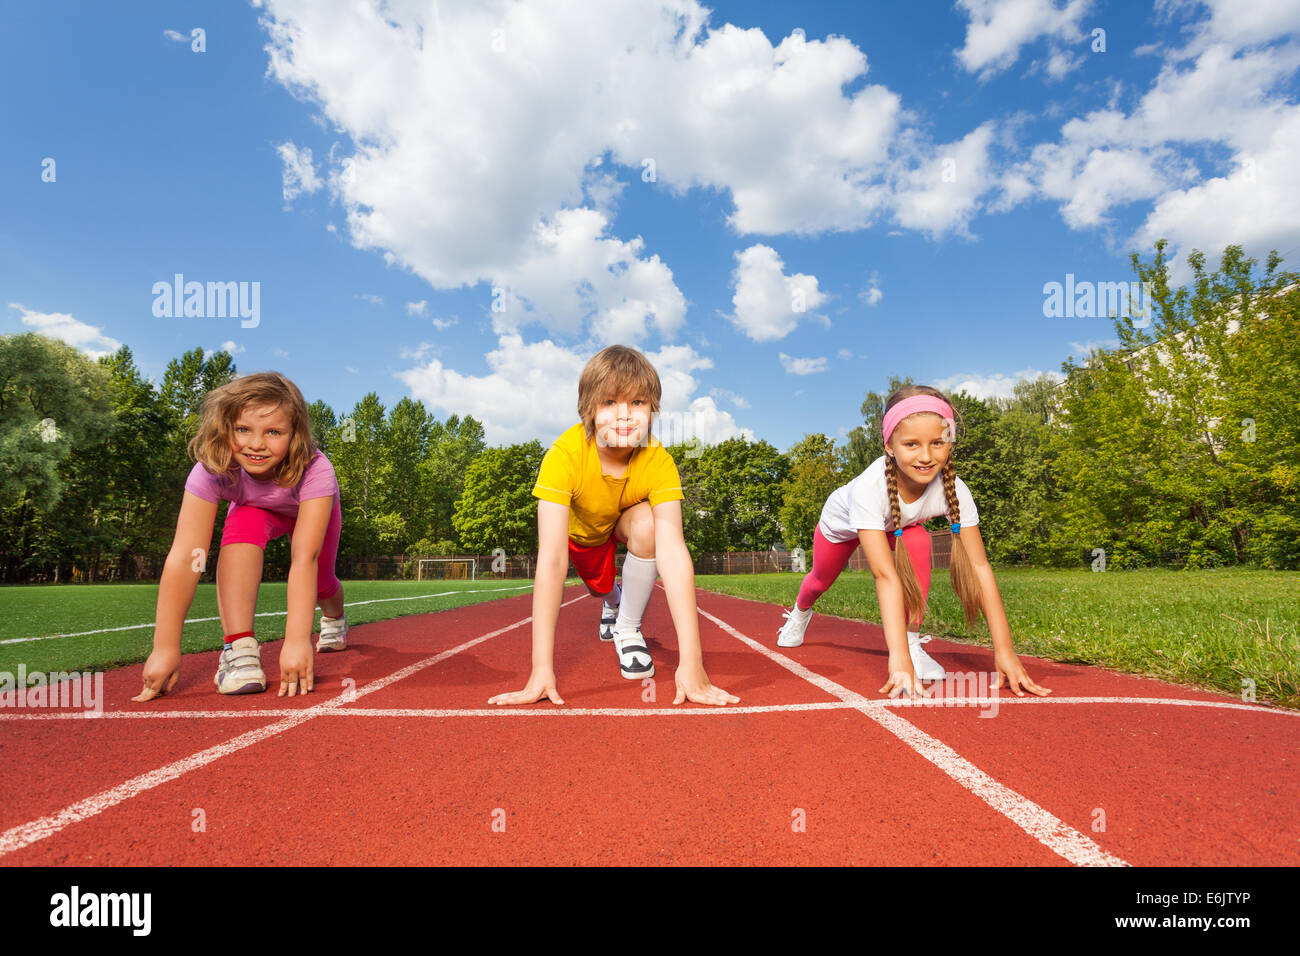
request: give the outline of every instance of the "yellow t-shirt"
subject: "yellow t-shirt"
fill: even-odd
[[[609,538],[621,512],[647,499],[652,507],[663,502],[685,498],[673,458],[656,438],[651,437],[649,444],[635,448],[623,477],[615,478],[603,473],[595,440],[586,438],[584,427],[580,422],[559,437],[545,455],[532,494],[537,498],[570,507],[569,537],[577,543],[586,546],[600,545]]]

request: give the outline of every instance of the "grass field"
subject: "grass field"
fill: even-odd
[[[1110,572],[998,569],[996,575],[1017,652],[1060,661],[1094,664],[1125,672],[1242,695],[1244,680],[1254,681],[1256,699],[1300,708],[1300,573],[1249,570],[1177,571],[1153,570]],[[720,593],[792,607],[802,575],[801,574],[698,576],[697,586]],[[975,632],[968,631],[945,571],[934,575],[923,633],[971,643],[990,643],[982,617]],[[873,576],[865,572],[846,572],[815,606],[820,613],[880,623]],[[750,636],[773,642],[783,619],[775,613],[770,634]]]
[[[151,649],[158,587],[154,582],[121,584],[12,586],[0,589],[0,671],[16,672],[19,662],[29,671],[88,671],[144,661]],[[431,612],[529,592],[531,580],[487,580],[471,581],[345,581],[344,588],[349,626]],[[182,641],[182,653],[219,649],[223,634],[217,618],[216,590],[214,584],[200,584],[186,620],[214,619],[185,624]],[[261,584],[255,628],[259,642],[282,638],[287,586],[286,582],[270,582]],[[19,638],[43,637],[57,634],[79,635],[15,643],[2,642]],[[130,628],[90,634],[79,633],[114,628]]]

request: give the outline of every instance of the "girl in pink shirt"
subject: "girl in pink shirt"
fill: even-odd
[[[334,572],[341,525],[338,485],[331,464],[313,443],[306,404],[299,389],[280,373],[260,373],[242,377],[207,394],[203,402],[201,426],[188,448],[196,462],[187,480],[176,531],[160,582],[153,650],[143,670],[143,690],[134,700],[144,702],[172,690],[179,677],[181,631],[207,558],[219,500],[229,500],[216,573],[218,606],[225,639],[215,683],[221,694],[255,693],[267,689],[252,624],[267,542],[289,533],[291,548],[284,644],[280,656],[280,697],[313,690],[313,659],[310,638],[316,604],[323,610],[316,651],[345,650],[347,630],[342,587]]]

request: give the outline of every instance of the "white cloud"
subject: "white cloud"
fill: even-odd
[[[300,195],[311,194],[321,189],[323,184],[315,171],[310,148],[299,148],[291,142],[286,141],[275,147],[283,163],[282,178],[282,194],[286,203],[291,202]]]
[[[826,357],[810,358],[796,358],[783,353],[779,353],[779,358],[783,367],[788,374],[799,375],[806,375],[820,373],[827,370],[827,361]]]
[[[828,299],[827,295],[819,291],[817,277],[800,273],[784,275],[782,260],[770,246],[756,244],[734,255],[738,265],[732,275],[732,283],[736,290],[733,297],[734,313],[728,317],[734,326],[754,341],[763,342],[782,338],[791,333],[803,317],[812,317],[811,312]]]
[[[406,311],[408,315],[424,317],[426,313],[427,300],[422,300],[418,302],[406,302]]]
[[[285,359],[290,358],[290,353],[281,349],[273,347],[271,350],[272,354],[278,358]]]
[[[1074,230],[1108,224],[1114,207],[1137,201],[1153,201],[1153,208],[1130,241],[1148,249],[1155,238],[1166,237],[1175,243],[1202,242],[1219,251],[1230,240],[1220,227],[1226,226],[1245,243],[1296,236],[1295,193],[1276,168],[1300,107],[1287,99],[1285,81],[1300,68],[1300,45],[1294,43],[1242,50],[1221,43],[1201,45],[1193,59],[1178,51],[1168,53],[1157,78],[1128,113],[1112,104],[1064,123],[1059,141],[1035,146],[1028,160],[1000,173],[1001,195],[991,208],[1000,212],[1035,194],[1061,201],[1062,218]],[[1260,176],[1253,189],[1239,190],[1246,209],[1239,204],[1233,177],[1249,159],[1266,162],[1275,174]],[[1211,159],[1209,176],[1186,150],[1187,146],[1218,146],[1231,160]],[[1193,207],[1206,216],[1204,229],[1194,220]],[[1216,35],[1202,24],[1202,35]]]
[[[1014,397],[1014,388],[1019,381],[1033,380],[1043,375],[1058,381],[1064,378],[1059,372],[1026,369],[1008,374],[998,373],[987,375],[954,375],[936,382],[935,387],[950,394],[963,391],[972,396],[981,399]]]
[[[672,279],[672,273],[657,255],[640,258],[644,243],[639,237],[626,242],[605,236],[608,220],[598,211],[584,208],[561,210],[552,218],[539,223],[519,259],[493,278],[493,287],[508,289],[511,295],[504,312],[492,312],[494,330],[499,334],[515,331],[531,321],[576,336],[588,323],[596,340],[607,343],[638,342],[649,333],[651,325],[665,338],[671,338],[685,321],[686,300]]]
[[[1062,54],[1060,43],[1075,43],[1083,38],[1079,23],[1091,6],[1091,0],[1068,0],[1062,7],[1052,0],[957,0],[957,6],[968,14],[969,22],[963,47],[956,52],[957,59],[968,72],[979,72],[982,81],[1014,64],[1022,47],[1044,37],[1052,42],[1053,57]]]
[[[175,42],[190,43],[191,37],[178,31],[166,28],[163,32],[164,37]]]
[[[20,303],[9,303],[9,308],[19,311],[21,322],[41,335],[64,342],[83,352],[93,359],[112,354],[121,348],[122,343],[103,333],[102,328],[88,325],[65,313],[42,313],[28,309]]]
[[[1186,252],[1195,247],[1206,254],[1211,268],[1217,267],[1220,255],[1227,244],[1241,244],[1247,253],[1263,261],[1270,250],[1289,251],[1300,245],[1300,193],[1295,186],[1296,156],[1300,154],[1300,107],[1295,107],[1274,132],[1268,146],[1255,154],[1240,153],[1233,157],[1232,173],[1207,180],[1191,188],[1166,192],[1130,241],[1139,248],[1150,249],[1158,238],[1170,238],[1177,256],[1170,273],[1176,282],[1184,282],[1192,275],[1186,264]]]
[[[363,300],[373,305],[382,306],[384,302],[383,297],[375,294],[354,294],[354,298]]]
[[[1094,340],[1082,343],[1073,341],[1069,342],[1070,350],[1069,355],[1076,358],[1085,358],[1094,350],[1104,349],[1109,350],[1117,348],[1120,344],[1119,339],[1103,339],[1101,340]]]
[[[1193,36],[1187,47],[1177,54],[1184,57],[1200,54],[1207,46],[1222,43],[1238,48],[1271,41],[1300,31],[1300,0],[1253,0],[1249,3],[1242,3],[1237,0],[1156,0],[1156,12],[1171,13],[1180,10],[1188,10],[1199,13],[1203,7],[1209,10],[1210,16],[1193,27]]]
[[[716,399],[723,399],[729,401],[739,408],[747,408],[751,407],[750,403],[742,396],[730,390],[715,387],[710,390],[710,396]]]
[[[421,341],[418,346],[412,349],[405,346],[399,346],[399,354],[401,358],[410,360],[423,361],[428,354],[432,353],[436,354],[441,351],[441,347],[434,343],[426,342]]]
[[[526,344],[518,333],[500,334],[497,348],[485,355],[489,371],[487,375],[464,375],[433,357],[422,366],[396,373],[411,391],[411,396],[448,413],[469,414],[483,422],[488,443],[503,444],[539,439],[546,445],[577,421],[577,382],[591,352],[567,348],[549,340]],[[663,389],[661,421],[674,430],[687,428],[707,444],[750,431],[738,427],[730,414],[717,409],[711,397],[691,398],[700,385],[693,373],[713,367],[711,361],[685,345],[673,345],[645,354],[659,373]]]
[[[653,430],[654,435],[665,444],[669,445],[693,440],[704,445],[713,445],[734,437],[742,437],[751,442],[755,441],[755,435],[752,429],[738,427],[731,415],[719,409],[711,395],[694,398],[683,412],[671,411],[661,413]]]
[[[861,290],[858,294],[858,299],[871,308],[875,306],[883,299],[883,292],[879,287],[879,280],[873,277],[869,282],[868,286]]]
[[[903,226],[923,231],[937,237],[951,230],[968,236],[968,222],[978,207],[978,198],[994,184],[989,172],[989,148],[994,136],[994,126],[990,121],[972,131],[959,141],[936,148],[933,155],[916,167],[900,176],[893,202],[896,221]]]
[[[322,123],[343,132],[349,145],[330,152],[322,175],[346,213],[348,236],[355,247],[375,250],[442,290],[484,283],[509,290],[523,309],[519,315],[492,315],[499,335],[537,321],[551,334],[574,335],[580,325],[601,341],[638,339],[648,325],[665,337],[681,327],[686,304],[666,265],[639,239],[609,235],[613,206],[632,189],[666,189],[678,193],[696,187],[730,194],[729,224],[739,233],[800,234],[866,228],[882,215],[914,218],[930,233],[965,227],[977,179],[966,180],[935,202],[895,170],[917,168],[935,153],[922,133],[899,134],[904,115],[899,94],[863,80],[869,68],[863,52],[845,37],[809,38],[794,33],[773,46],[762,30],[725,25],[705,30],[710,12],[693,0],[630,4],[545,0],[511,5],[431,4],[409,0],[336,6],[300,0],[266,0],[262,22],[269,34],[270,76],[319,109]]]
[[[237,343],[231,339],[222,344],[221,350],[226,352],[233,356],[246,351],[246,347]]]
[[[457,324],[458,324],[458,318],[446,319],[434,318],[432,321],[432,325],[436,328],[441,331],[445,330]]]
[[[845,348],[841,348],[836,355],[841,359],[851,359],[854,354],[851,349]]]

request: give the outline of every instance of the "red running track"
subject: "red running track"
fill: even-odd
[[[524,686],[530,658],[530,595],[353,628],[348,652],[318,656],[316,692],[304,698],[220,697],[210,684],[217,653],[187,656],[178,693],[146,706],[129,702],[139,686],[139,665],[106,674],[104,715],[1,710],[0,865],[518,864],[1295,865],[1300,862],[1300,776],[1294,772],[1300,723],[1291,712],[1095,668],[1023,659],[1033,678],[1055,691],[1047,700],[996,695],[974,680],[946,705],[887,703],[880,695],[887,655],[879,627],[825,616],[815,618],[802,648],[777,651],[778,608],[700,592],[701,634],[709,677],[742,699],[726,709],[672,704],[676,645],[663,595],[653,599],[644,624],[658,673],[648,687],[619,677],[613,647],[597,641],[597,605],[570,588],[561,615],[556,663],[564,709],[545,702],[521,708],[488,708],[489,696]],[[927,649],[952,672],[992,672],[991,649],[934,641]],[[279,644],[263,648],[264,667],[274,683]]]

